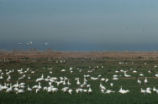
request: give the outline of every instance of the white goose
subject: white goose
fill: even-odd
[[[155,74],[155,77],[158,77],[158,74]]]
[[[106,89],[100,82],[100,88],[101,90],[105,90]]]
[[[119,89],[119,93],[124,94],[129,93],[131,91],[123,89],[121,85],[120,91]]]
[[[131,77],[131,75],[128,75],[126,71],[124,71],[124,76],[128,78],[129,77]]]
[[[108,89],[104,92],[107,94],[114,93],[115,91]]]
[[[32,91],[32,90],[28,85],[27,89],[28,91]]]
[[[141,85],[141,79],[140,81],[138,78],[137,83]]]
[[[148,83],[147,77],[146,79],[145,77],[144,83]]]
[[[147,88],[146,89],[146,93],[151,94],[152,92],[151,93],[151,88],[149,87]]]
[[[157,90],[154,86],[153,89],[153,91],[157,93],[158,95],[158,88]]]
[[[146,92],[146,90],[141,88],[141,93],[145,94]]]
[[[79,80],[79,78],[75,78],[76,82],[77,80],[76,84],[79,85],[81,84]]]
[[[92,91],[92,90],[89,86],[88,93],[91,93]]]
[[[12,90],[12,85],[10,83],[10,87],[6,89],[6,92],[11,92]]]
[[[70,89],[68,91],[69,94],[72,94],[72,91],[74,90]]]

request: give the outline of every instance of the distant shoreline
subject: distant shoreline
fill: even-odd
[[[154,59],[158,59],[158,51],[60,51],[46,50],[44,51],[34,50],[20,51],[16,50],[8,51],[4,50],[0,50],[0,58],[133,58],[144,59],[148,59],[152,58]]]

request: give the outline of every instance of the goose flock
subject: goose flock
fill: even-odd
[[[154,84],[151,83],[152,79],[156,81],[157,79],[158,81],[157,65],[153,66],[153,69],[151,69],[137,70],[133,68],[127,69],[112,69],[114,70],[108,72],[106,68],[106,66],[100,65],[101,66],[98,65],[94,66],[89,66],[85,68],[77,67],[73,66],[58,68],[51,66],[53,67],[44,67],[40,69],[27,68],[9,69],[0,69],[0,92],[7,93],[12,93],[19,94],[27,92],[38,93],[44,92],[53,93],[51,94],[60,92],[70,94],[74,94],[85,93],[90,94],[94,92],[105,94],[124,94],[133,93],[134,89],[138,92],[142,94],[150,94],[154,93],[158,94],[158,87]],[[61,63],[66,61],[64,60],[60,60],[55,62],[57,63],[55,64]],[[129,63],[127,63],[119,62],[118,65],[127,64]]]

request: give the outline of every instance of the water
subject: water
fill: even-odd
[[[157,51],[158,49],[158,44],[121,44],[103,43],[95,43],[75,42],[65,42],[61,43],[63,42],[46,41],[32,41],[32,45],[25,45],[30,41],[0,41],[0,49],[5,50],[26,50],[34,48],[35,49],[41,50],[45,50],[49,49],[63,51]],[[45,42],[48,42],[48,45],[44,45]],[[18,44],[19,42],[24,44]]]

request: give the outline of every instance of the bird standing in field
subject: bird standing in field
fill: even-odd
[[[131,91],[123,89],[121,85],[120,91],[119,89],[119,93],[124,94],[129,93]]]
[[[148,81],[146,77],[144,81],[145,84],[149,82]]]

